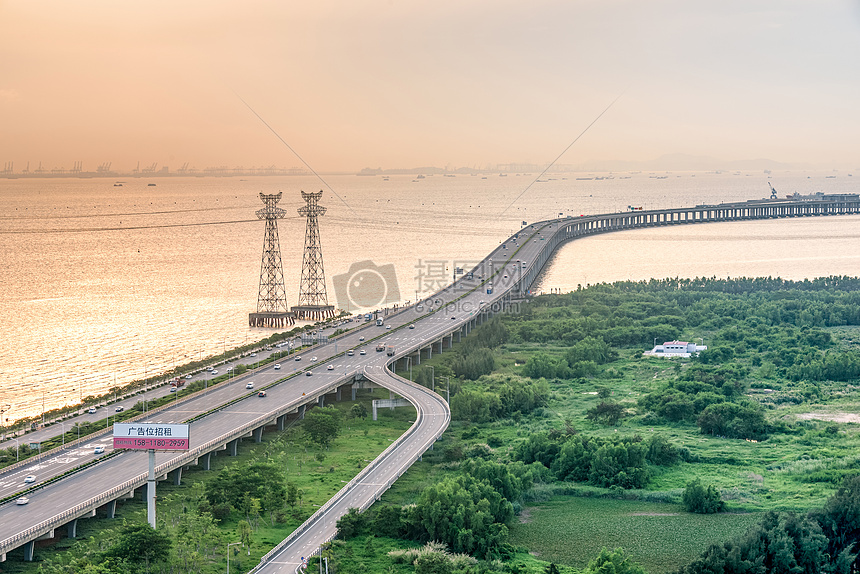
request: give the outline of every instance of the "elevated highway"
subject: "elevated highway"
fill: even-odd
[[[605,214],[543,221],[529,225],[503,243],[456,282],[422,302],[388,316],[383,327],[369,326],[349,333],[328,346],[314,350],[320,361],[309,367],[305,356],[301,362],[285,361],[278,372],[271,368],[238,378],[234,385],[201,397],[201,404],[182,403],[159,412],[158,422],[181,422],[193,418],[191,429],[193,449],[187,453],[160,453],[157,458],[157,475],[180,482],[182,469],[196,463],[208,468],[209,457],[221,450],[233,455],[240,439],[260,440],[265,427],[283,428],[291,417],[301,417],[305,408],[353,390],[360,380],[367,379],[410,401],[419,413],[408,432],[370,464],[340,492],[260,563],[255,572],[295,571],[297,557],[306,556],[334,535],[334,522],[351,506],[366,508],[443,433],[451,418],[447,406],[439,396],[389,372],[395,364],[419,364],[422,358],[444,350],[489,317],[528,295],[530,288],[555,250],[568,240],[611,231],[669,225],[779,218],[859,214],[860,200],[856,195],[812,200],[767,200],[672,209]],[[106,508],[110,517],[117,499],[132,496],[146,481],[146,453],[124,451],[62,479],[45,484],[30,495],[31,502],[26,507],[8,503],[0,507],[0,561],[12,549],[25,546],[25,559],[31,559],[34,540],[53,536],[62,527],[73,537],[77,518],[94,515],[97,508]],[[395,348],[394,357],[373,350],[379,340]],[[253,394],[242,389],[248,379],[256,381]],[[268,397],[260,400],[254,393],[261,388],[268,388]],[[347,349],[357,349],[353,357],[345,355]],[[357,352],[365,347],[367,355]]]

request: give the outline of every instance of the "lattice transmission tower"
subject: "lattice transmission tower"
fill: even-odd
[[[303,191],[301,193],[306,205],[298,209],[298,213],[307,218],[305,240],[298,305],[291,307],[297,318],[317,321],[326,319],[334,316],[334,307],[327,304],[327,296],[321,244],[318,223],[318,218],[325,214],[326,208],[319,205],[318,202],[324,191],[308,193]]]
[[[253,327],[284,327],[295,324],[294,313],[288,311],[277,225],[277,220],[285,216],[285,210],[276,206],[283,195],[280,193],[267,195],[260,192],[260,197],[265,207],[255,212],[259,219],[265,220],[265,227],[257,308],[257,313],[249,313],[249,325]]]

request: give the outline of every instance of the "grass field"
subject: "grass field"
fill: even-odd
[[[579,567],[583,567],[600,552],[601,547],[622,548],[651,574],[669,572],[689,562],[701,553],[708,545],[721,542],[743,533],[761,517],[759,513],[727,513],[704,515],[686,513],[680,506],[647,502],[575,497],[559,497],[547,502],[526,507],[510,529],[510,542],[517,546],[525,546],[540,559]]]

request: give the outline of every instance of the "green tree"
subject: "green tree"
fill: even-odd
[[[157,531],[148,524],[130,524],[123,527],[115,544],[104,553],[105,558],[115,558],[137,564],[142,565],[147,573],[150,571],[150,565],[165,561],[169,558],[172,541],[167,534]]]
[[[312,409],[306,413],[303,422],[304,431],[312,441],[322,447],[326,447],[338,436],[341,426],[340,411],[332,407]]]
[[[629,557],[625,556],[622,549],[618,548],[611,552],[604,547],[598,556],[594,560],[590,561],[583,574],[648,574],[646,570],[637,564],[631,561]]]
[[[597,423],[613,426],[617,425],[620,420],[626,416],[625,408],[620,403],[604,400],[597,405],[586,412],[586,418]]]
[[[721,500],[720,492],[711,484],[706,487],[702,485],[699,478],[687,483],[682,499],[686,510],[693,513],[706,514],[721,512],[725,509],[725,502]]]

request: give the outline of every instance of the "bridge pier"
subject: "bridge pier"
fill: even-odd
[[[75,518],[70,521],[67,525],[67,536],[70,540],[76,538],[76,528],[78,520],[79,519]]]
[[[237,456],[238,444],[241,439],[237,438],[227,443],[227,450],[228,456]]]
[[[211,457],[214,452],[208,452],[200,457],[198,460],[199,465],[206,471],[210,470],[211,466]]]
[[[262,425],[261,427],[255,428],[253,431],[253,438],[255,443],[261,443],[262,441],[262,437],[264,428]]]
[[[282,415],[277,417],[276,422],[278,431],[283,431],[285,428],[285,426],[287,415]]]
[[[300,405],[298,408],[298,420],[303,420],[305,415],[306,407],[305,405]]]
[[[24,544],[23,549],[24,547],[24,561],[29,562],[33,561],[34,549],[34,541],[31,541]]]
[[[117,500],[115,499],[107,503],[106,507],[107,513],[107,518],[111,519],[115,518]]]
[[[325,396],[326,395],[322,394],[318,397],[317,402],[318,406],[320,407],[324,407],[325,403]]]

